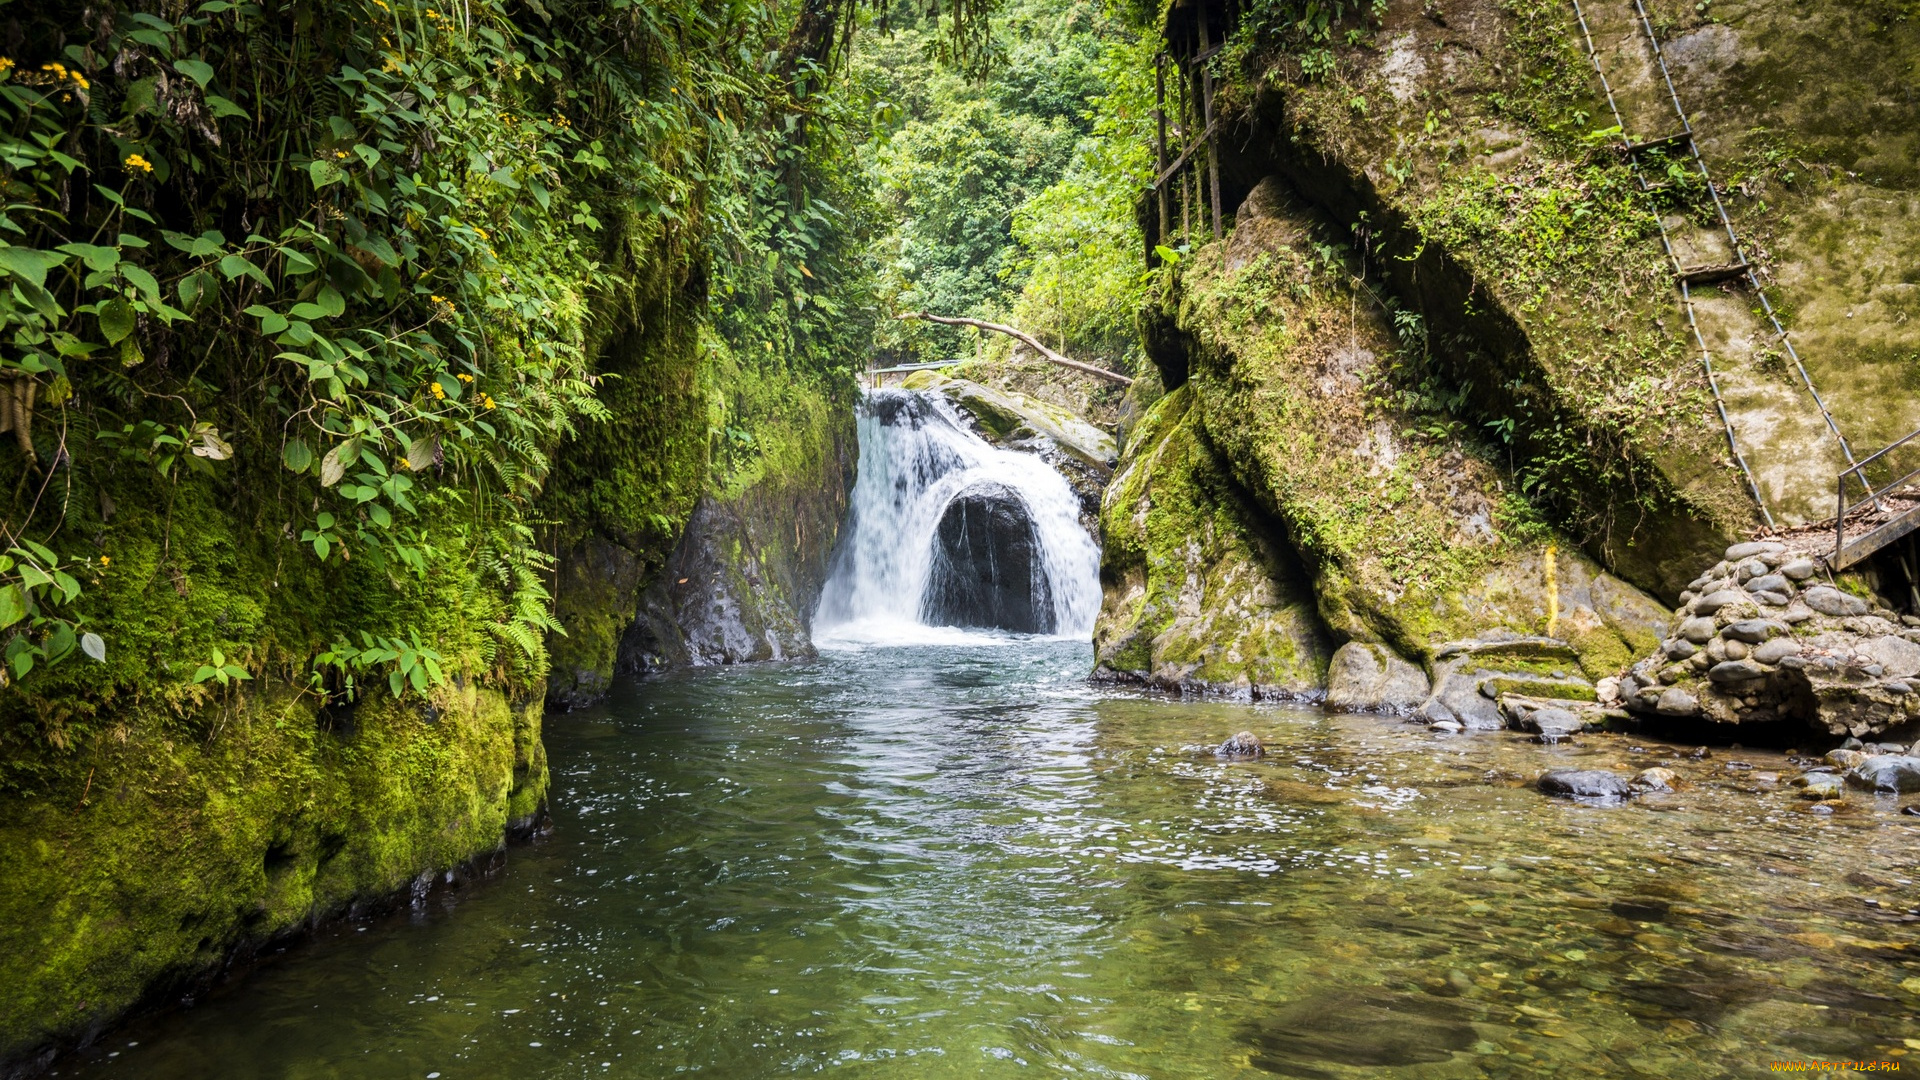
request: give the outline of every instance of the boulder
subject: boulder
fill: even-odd
[[[1417,708],[1430,694],[1429,680],[1423,671],[1384,645],[1354,641],[1341,646],[1333,655],[1328,674],[1327,708],[1338,711],[1359,712],[1405,713]]]
[[[1537,733],[1544,739],[1551,741],[1577,734],[1583,730],[1584,722],[1579,715],[1568,709],[1556,707],[1534,709],[1528,713],[1524,722],[1526,728]]]
[[[1056,621],[1038,533],[1023,499],[1009,487],[984,486],[961,493],[949,503],[935,531],[935,550],[921,615],[927,624],[996,629],[1025,633],[1053,633]]]
[[[1846,782],[1854,786],[1877,792],[1903,794],[1920,791],[1920,758],[1904,755],[1876,755],[1859,762],[1849,769],[1846,775]]]
[[[1700,707],[1697,699],[1690,692],[1677,686],[1671,686],[1660,693],[1655,708],[1660,714],[1670,716],[1693,716],[1699,713]]]
[[[1573,798],[1607,800],[1622,800],[1633,795],[1633,787],[1629,778],[1620,774],[1603,770],[1556,769],[1546,772],[1537,781],[1538,790],[1549,795]]]
[[[1790,784],[1799,790],[1800,798],[1812,800],[1830,800],[1844,798],[1845,782],[1839,774],[1828,771],[1806,773],[1793,779]]]
[[[1652,767],[1641,771],[1633,777],[1630,783],[1634,789],[1644,791],[1670,792],[1675,790],[1678,784],[1678,775],[1671,770],[1659,767]]]
[[[1816,573],[1818,566],[1812,559],[1804,558],[1797,558],[1784,563],[1779,569],[1780,574],[1793,581],[1803,581],[1811,577]]]
[[[1733,545],[1726,550],[1725,560],[1730,563],[1737,563],[1765,553],[1785,551],[1785,544],[1772,541],[1755,541]]]

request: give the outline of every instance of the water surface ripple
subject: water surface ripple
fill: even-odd
[[[413,912],[327,932],[187,1010],[131,1026],[57,1067],[62,1075],[153,1077],[769,1077],[825,1073],[894,1077],[1752,1076],[1776,1060],[1881,1059],[1905,1053],[1920,1000],[1920,967],[1912,953],[1915,824],[1894,802],[1856,796],[1839,814],[1817,816],[1770,780],[1780,755],[1722,749],[1704,760],[1612,735],[1547,749],[1506,734],[1442,737],[1392,720],[1111,694],[1085,685],[1089,648],[1054,638],[835,652],[814,663],[703,670],[628,686],[604,709],[549,717],[554,832],[515,850],[494,879],[436,894]],[[1668,760],[1692,786],[1638,806],[1599,807],[1549,801],[1524,784],[1549,764],[1636,768]],[[1207,747],[1242,727],[1259,732],[1271,751],[1262,762],[1220,762]]]

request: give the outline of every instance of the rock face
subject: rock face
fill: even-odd
[[[1458,719],[1470,727],[1501,724],[1492,699],[1479,694],[1488,677],[1547,677],[1558,668],[1569,683],[1610,675],[1660,639],[1666,607],[1606,572],[1515,493],[1522,485],[1451,422],[1436,423],[1448,406],[1418,399],[1405,384],[1409,360],[1386,315],[1356,288],[1346,268],[1328,266],[1314,248],[1325,227],[1279,179],[1267,178],[1245,198],[1230,239],[1195,251],[1160,302],[1162,359],[1179,354],[1161,367],[1170,385],[1184,376],[1199,428],[1236,483],[1278,524],[1301,557],[1323,622],[1337,639],[1379,645],[1431,672],[1430,719]],[[1515,668],[1492,662],[1518,639],[1552,640]]]
[[[1039,536],[1023,501],[1011,489],[995,488],[964,492],[949,504],[935,532],[935,551],[921,617],[927,624],[994,629],[1025,633],[1052,633],[1055,627],[1054,608],[1044,567]]]
[[[1329,670],[1326,706],[1331,710],[1355,712],[1406,713],[1414,710],[1430,696],[1431,688],[1426,673],[1385,646],[1355,641],[1347,643],[1334,653]]]
[[[1120,469],[1106,493],[1101,512],[1103,606],[1095,629],[1096,677],[1195,693],[1221,693],[1254,698],[1314,698],[1324,689],[1331,644],[1317,617],[1303,571],[1280,529],[1237,489],[1198,425],[1191,391],[1178,390],[1153,404],[1135,430]]]
[[[1635,664],[1620,689],[1629,710],[1652,716],[1699,718],[1729,724],[1782,721],[1810,723],[1834,735],[1867,736],[1920,719],[1920,631],[1902,626],[1895,613],[1812,577],[1806,561],[1778,542],[1750,542],[1729,547],[1725,558],[1692,582],[1672,616],[1670,634],[1656,652]]]

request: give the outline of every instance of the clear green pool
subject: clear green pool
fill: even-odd
[[[489,880],[434,895],[417,911],[329,931],[185,1010],[130,1026],[56,1066],[65,1077],[791,1077],[1249,1077],[1757,1076],[1775,1060],[1897,1059],[1920,1032],[1920,947],[1914,947],[1919,821],[1891,801],[1857,797],[1837,814],[1814,815],[1766,774],[1792,775],[1779,754],[1719,749],[1703,761],[1613,735],[1547,749],[1517,735],[1441,736],[1393,720],[1128,695],[1087,686],[1085,644],[1025,641],[832,653],[817,663],[698,671],[628,687],[603,709],[549,718],[554,830]],[[1693,786],[1657,801],[1610,809],[1548,800],[1524,784],[1550,764],[1637,768],[1668,758]],[[1243,727],[1266,740],[1266,760],[1222,763],[1208,748]]]

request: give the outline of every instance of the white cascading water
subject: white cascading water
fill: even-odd
[[[1034,529],[1057,636],[1088,639],[1101,603],[1098,547],[1079,522],[1080,500],[1065,479],[1038,456],[995,448],[970,431],[945,398],[937,394],[885,389],[869,391],[858,413],[859,463],[846,533],[814,619],[814,637],[821,645],[933,642],[973,636],[971,632],[927,626],[921,616],[934,564],[936,530],[953,499],[976,492],[1014,493],[1024,505]]]

